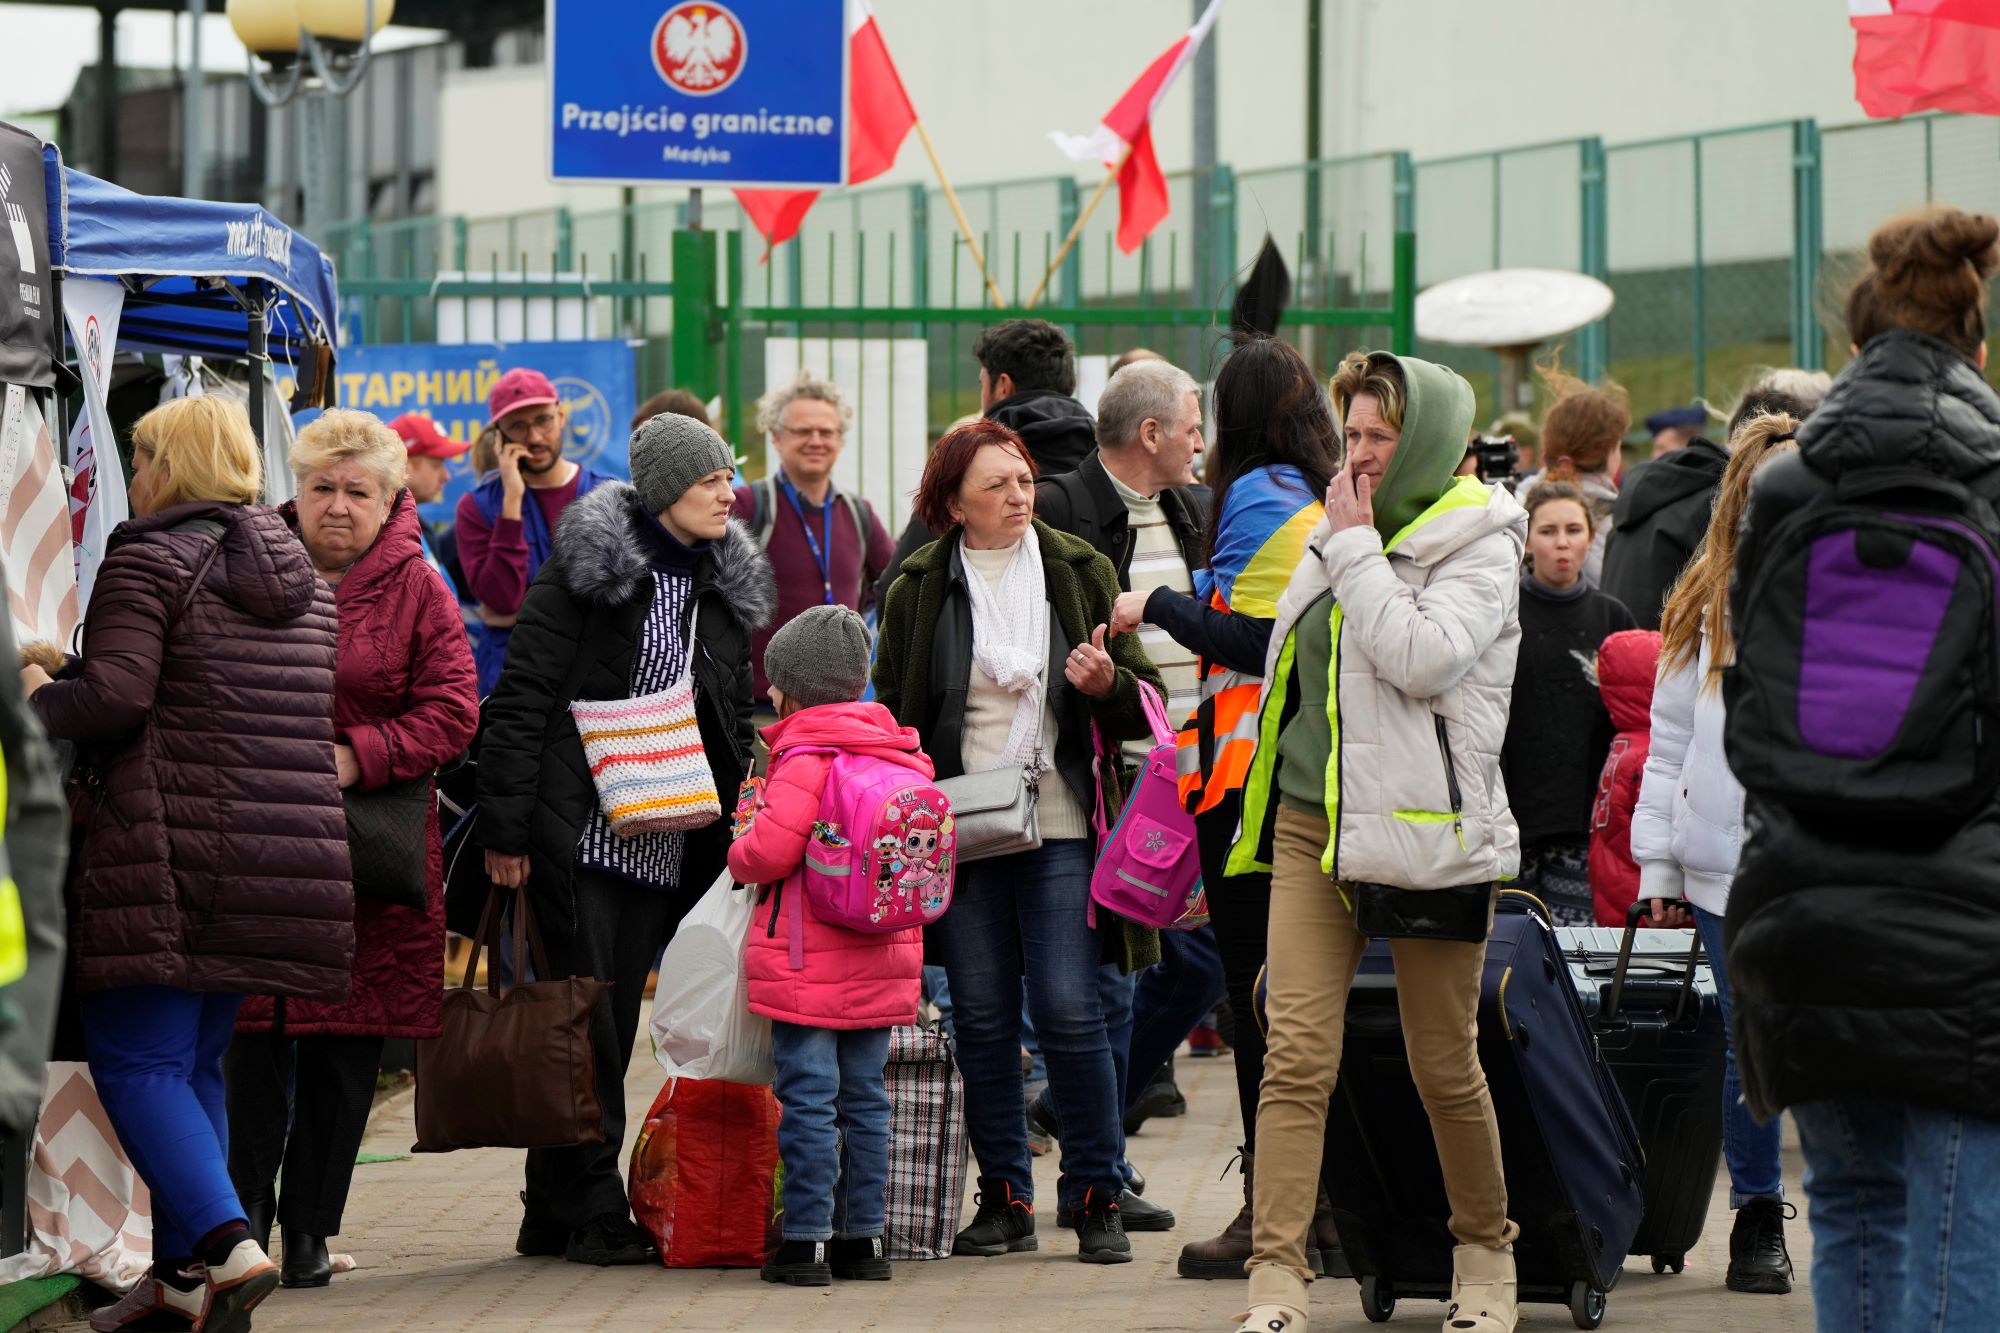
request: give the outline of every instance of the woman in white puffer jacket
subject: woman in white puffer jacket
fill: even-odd
[[[1641,871],[1640,902],[1651,901],[1653,925],[1684,925],[1683,901],[1691,912],[1716,982],[1727,1029],[1730,1005],[1724,950],[1723,916],[1741,848],[1745,796],[1728,765],[1724,748],[1726,717],[1720,674],[1735,655],[1727,608],[1739,527],[1755,472],[1765,460],[1796,448],[1791,436],[1800,422],[1790,415],[1768,414],[1748,418],[1731,437],[1731,460],[1720,483],[1708,532],[1663,610],[1660,667],[1651,711],[1651,746],[1631,827],[1631,851]],[[1743,1103],[1732,1049],[1727,1051],[1724,1082],[1724,1144],[1735,1216],[1725,1285],[1732,1291],[1783,1295],[1792,1289],[1792,1270],[1782,1230],[1785,1216],[1778,1122],[1759,1126]]]

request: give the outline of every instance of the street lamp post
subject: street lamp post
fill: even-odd
[[[249,52],[248,80],[257,97],[269,107],[283,106],[306,94],[300,108],[305,140],[300,169],[304,200],[304,232],[323,244],[331,224],[341,220],[339,202],[345,175],[345,132],[339,100],[360,85],[370,59],[372,39],[393,17],[394,0],[227,0],[227,13],[234,31]]]

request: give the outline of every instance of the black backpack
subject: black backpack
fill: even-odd
[[[1755,569],[1739,569],[1734,663],[1724,670],[1727,758],[1747,793],[1826,824],[1854,821],[1923,836],[1958,827],[1991,800],[2000,782],[2000,559],[2000,524],[1991,505],[1958,483],[1917,467],[1874,467],[1819,481],[1819,494],[1779,520],[1763,543]]]

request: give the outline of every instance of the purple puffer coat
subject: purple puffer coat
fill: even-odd
[[[142,984],[208,992],[283,994],[339,1001],[349,990],[354,908],[343,805],[335,773],[333,710],[337,632],[333,598],[281,517],[270,507],[194,502],[123,523],[113,533],[88,605],[82,660],[30,701],[51,736],[78,742],[84,783],[82,853],[71,879],[71,948],[84,992]],[[217,542],[196,520],[222,525],[221,548],[190,601],[191,581]]]

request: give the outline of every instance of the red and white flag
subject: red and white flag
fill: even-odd
[[[1858,37],[1854,65],[1857,100],[1870,117],[1900,117],[1928,110],[2000,115],[2000,0],[1849,0],[1851,21]]]
[[[19,385],[0,385],[0,560],[5,566],[11,614],[18,642],[47,641],[67,646],[79,620],[79,601],[72,550],[72,531],[67,494],[42,405],[36,392]]]
[[[917,118],[867,0],[849,0],[847,11],[850,48],[849,64],[848,185],[859,185],[888,171]],[[795,236],[819,191],[735,190],[737,200],[771,248]]]
[[[1120,213],[1117,243],[1122,252],[1132,253],[1170,212],[1168,190],[1151,142],[1150,123],[1152,116],[1177,76],[1193,59],[1216,19],[1223,0],[1211,0],[1196,24],[1152,62],[1091,133],[1080,137],[1053,131],[1049,136],[1070,159],[1119,167]]]

